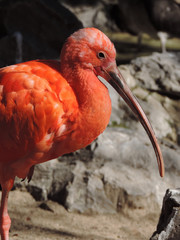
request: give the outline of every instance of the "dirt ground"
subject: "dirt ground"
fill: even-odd
[[[48,200],[47,204],[52,211],[45,210],[38,207],[41,203],[35,201],[29,193],[18,190],[10,192],[9,203],[9,213],[12,220],[10,235],[10,240],[145,240],[149,238],[155,230],[159,215],[159,212],[153,212],[143,209],[127,210],[126,213],[120,213],[112,215],[86,215],[75,213],[70,213],[59,204]]]

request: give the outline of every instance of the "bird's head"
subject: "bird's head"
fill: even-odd
[[[101,76],[115,89],[128,105],[137,117],[145,129],[150,139],[156,154],[160,174],[163,178],[164,172],[164,167],[162,154],[153,130],[144,112],[136,99],[131,92],[118,68],[116,64],[116,52],[115,48],[113,44],[107,36],[99,30],[95,28],[85,28],[79,30],[71,35],[67,40],[63,47],[61,54],[61,61],[65,64],[69,64],[73,68],[78,65],[85,69],[92,71],[96,76]]]
[[[70,66],[80,65],[84,68],[93,70],[96,75],[100,73],[101,72],[101,76],[103,73],[103,71],[98,71],[103,68],[105,68],[109,66],[109,64],[114,63],[115,65],[116,51],[114,47],[114,46],[107,36],[99,30],[95,28],[85,28],[79,30],[71,35],[67,40],[63,47],[62,51],[61,52],[61,59],[63,59],[63,62],[67,62],[72,65]]]

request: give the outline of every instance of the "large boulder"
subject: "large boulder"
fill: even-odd
[[[150,56],[146,57],[140,57],[134,60],[128,65],[121,66],[120,69],[128,83],[134,94],[138,99],[150,121],[156,133],[159,138],[167,138],[177,143],[180,126],[179,118],[180,120],[180,76],[179,57],[175,54],[164,54],[154,53]],[[109,88],[112,101],[113,109],[110,124],[112,126],[121,126],[135,130],[142,129],[136,118],[134,116],[131,111],[124,102],[115,92],[112,88]]]
[[[131,74],[137,79],[138,83],[142,87],[151,91],[155,91],[168,96],[175,98],[180,98],[180,69],[179,62],[180,58],[178,54],[169,53],[163,54],[158,53],[154,53],[150,56],[146,57],[140,57],[135,59],[131,61]]]
[[[37,200],[44,200],[50,198],[64,204],[69,211],[105,213],[113,213],[126,207],[141,208],[151,207],[153,210],[159,208],[165,191],[169,187],[177,187],[180,180],[180,167],[179,160],[180,148],[172,149],[172,147],[163,145],[162,149],[164,157],[166,169],[166,174],[163,180],[159,177],[155,155],[149,140],[145,135],[141,135],[130,130],[119,128],[108,128],[91,147],[92,149],[87,150],[86,161],[78,154],[62,157],[59,162],[55,160],[39,165],[36,170],[32,180],[27,186],[28,189]]]

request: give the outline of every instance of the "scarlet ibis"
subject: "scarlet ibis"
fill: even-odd
[[[116,53],[114,46],[107,36],[97,29],[93,28],[85,28],[79,30],[70,36],[65,43],[61,52],[60,61],[48,60],[36,60],[5,67],[0,70],[0,181],[2,189],[2,193],[0,213],[0,222],[1,240],[9,240],[9,230],[11,222],[7,209],[8,201],[8,194],[13,185],[15,177],[31,179],[33,172],[34,165],[50,160],[59,156],[76,150],[84,147],[91,143],[106,127],[109,121],[111,110],[111,103],[107,87],[97,78],[101,75],[122,97],[139,119],[149,136],[155,151],[161,176],[164,176],[163,158],[156,137],[146,116],[136,99],[132,94],[125,81],[118,69],[115,61]]]

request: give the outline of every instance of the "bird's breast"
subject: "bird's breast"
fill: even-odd
[[[71,116],[72,121],[68,121],[64,124],[58,129],[59,139],[63,139],[58,141],[56,146],[58,154],[56,155],[61,155],[85,147],[98,137],[105,129],[108,125],[111,113],[111,102],[108,91],[104,85],[102,90],[101,88],[101,93],[99,92],[94,94],[92,99],[89,95],[88,101],[84,102],[83,106],[80,106],[75,114]],[[63,152],[60,151],[63,150]]]

